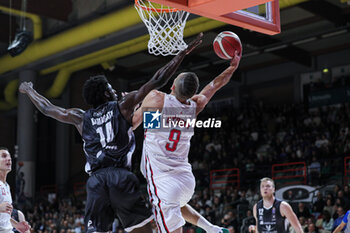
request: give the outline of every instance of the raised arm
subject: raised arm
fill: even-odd
[[[154,89],[158,89],[164,86],[169,80],[176,71],[186,55],[188,54],[201,43],[201,40],[203,35],[201,32],[196,38],[196,39],[191,42],[186,49],[182,51],[177,55],[168,63],[157,71],[152,78],[137,91],[129,94],[125,96],[123,100],[119,102],[120,109],[124,117],[131,122],[131,119],[134,108],[134,106],[141,102],[150,91]]]
[[[288,203],[283,201],[280,206],[280,211],[283,217],[284,216],[285,216],[291,224],[294,229],[296,233],[302,233],[304,232],[298,219],[291,207]]]
[[[201,112],[205,107],[206,105],[217,91],[224,86],[229,82],[233,74],[237,68],[239,64],[241,57],[239,57],[237,52],[235,57],[234,57],[230,63],[230,66],[212,81],[207,85],[203,88],[203,89],[199,94],[192,97],[192,101],[193,100],[198,103],[197,104],[197,114]]]
[[[41,112],[46,116],[53,118],[61,122],[71,124],[75,126],[78,130],[81,135],[82,133],[82,127],[84,110],[76,108],[69,109],[65,109],[54,105],[47,99],[43,96],[36,92],[33,88],[33,84],[30,82],[22,82],[19,88],[20,92],[27,95],[40,112]]]

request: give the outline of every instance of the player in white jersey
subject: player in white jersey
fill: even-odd
[[[146,154],[158,155],[160,156],[148,156],[153,170],[153,178],[161,177],[170,172],[176,170],[176,173],[187,172],[192,173],[191,165],[188,162],[188,155],[190,147],[190,141],[194,133],[193,127],[182,126],[182,124],[186,125],[187,120],[191,120],[196,118],[196,109],[197,105],[195,101],[189,99],[187,104],[182,103],[173,95],[164,93],[163,97],[162,116],[162,120],[163,126],[162,130],[156,129],[148,129],[145,135],[143,148],[144,156],[145,158]],[[144,157],[141,162],[141,171],[146,177],[146,161]],[[190,76],[194,73],[185,73],[184,75]]]
[[[20,232],[24,232],[30,229],[30,227],[28,223],[24,221],[20,222],[15,221],[11,218],[12,208],[13,210],[12,203],[12,199],[10,189],[10,187],[6,181],[7,175],[11,170],[12,164],[11,156],[7,148],[0,147],[0,233],[13,233],[12,229],[15,228]]]
[[[142,121],[144,111],[158,111],[152,115],[156,119],[162,113],[162,120],[163,125],[162,129],[158,129],[146,130],[145,135],[141,166],[141,170],[147,181],[148,185],[148,191],[153,208],[154,215],[159,233],[181,233],[185,220],[202,228],[210,233],[220,232],[224,229],[213,225],[203,218],[200,214],[187,204],[194,192],[195,184],[195,179],[193,175],[191,166],[188,162],[188,156],[190,145],[190,140],[193,135],[193,128],[186,123],[193,120],[205,107],[214,94],[222,87],[228,83],[239,64],[240,58],[237,54],[233,59],[228,68],[211,82],[196,96],[199,85],[198,77],[194,73],[188,72],[179,74],[173,83],[170,94],[166,94],[155,90],[149,93],[144,100],[141,107],[135,113],[133,119],[133,125],[135,129]]]

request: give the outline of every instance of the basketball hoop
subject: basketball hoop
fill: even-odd
[[[183,39],[183,34],[186,22],[189,15],[189,12],[182,11],[177,9],[150,2],[146,0],[135,0],[135,7],[146,26],[150,34],[150,38],[148,44],[148,51],[150,54],[167,56],[168,55],[176,55],[181,51],[187,48],[187,45]]]

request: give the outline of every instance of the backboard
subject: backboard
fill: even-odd
[[[279,33],[281,32],[280,25],[279,2],[280,1],[276,0],[271,1],[267,0],[150,0],[153,2],[167,6],[168,6],[216,20],[262,33],[272,35]]]

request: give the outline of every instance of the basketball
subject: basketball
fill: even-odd
[[[215,53],[221,58],[226,60],[230,60],[234,57],[236,50],[240,56],[242,52],[242,46],[241,42],[239,38],[235,33],[228,31],[224,31],[219,34],[218,34],[214,40],[213,45]]]

